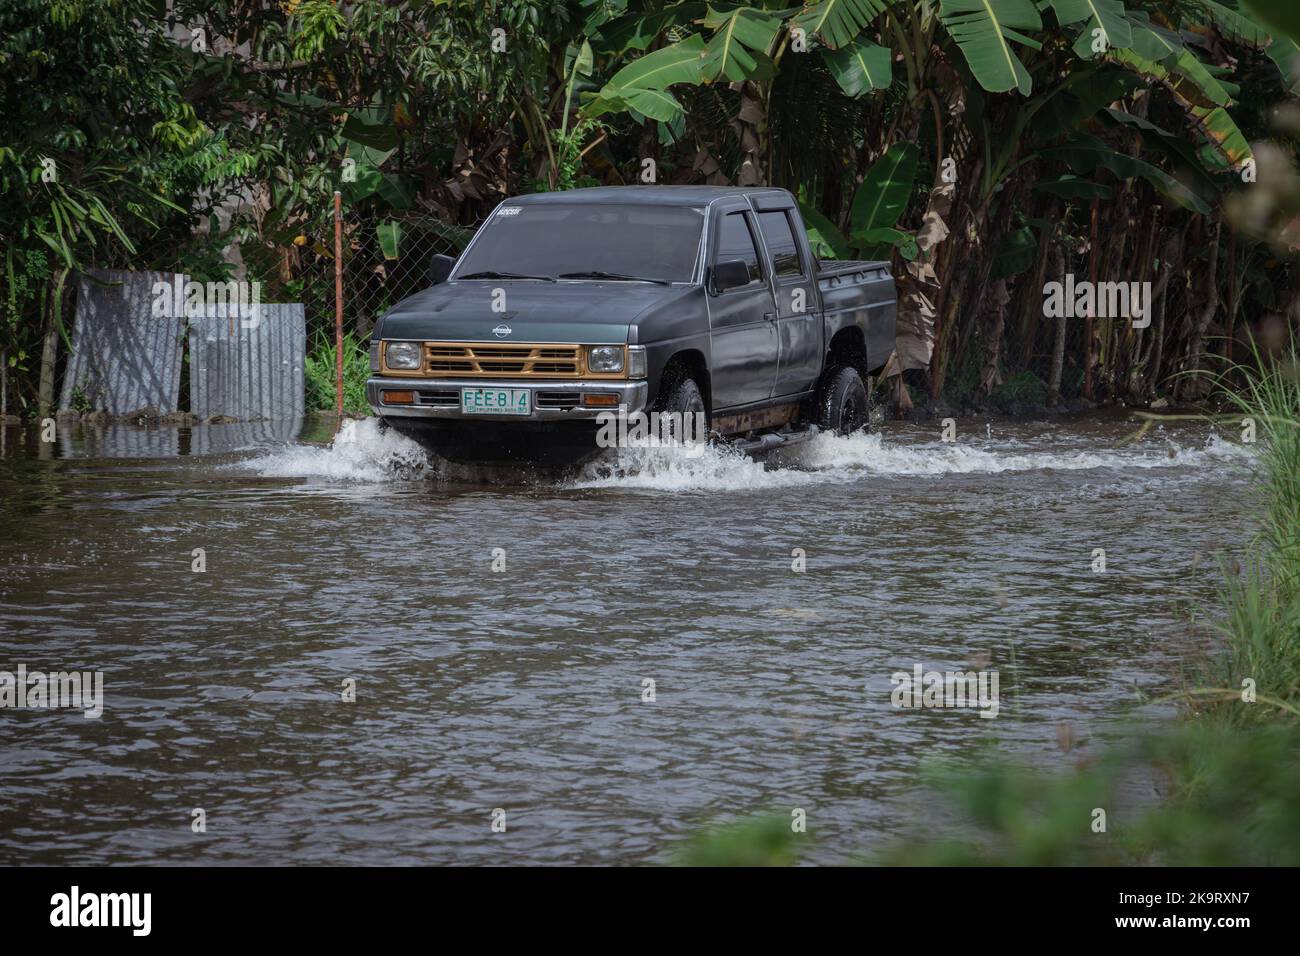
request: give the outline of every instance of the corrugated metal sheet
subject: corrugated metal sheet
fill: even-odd
[[[242,420],[269,419],[301,419],[305,412],[304,373],[306,338],[304,306],[300,303],[260,305],[260,322],[246,329],[238,319],[232,320],[224,316],[208,316],[191,320],[190,343],[190,411],[203,420],[219,414]]]
[[[153,316],[153,285],[158,282],[172,284],[176,276],[169,273],[93,270],[91,274],[109,286],[94,282],[84,273],[78,281],[76,313],[72,342],[73,348],[63,382],[60,410],[71,409],[77,388],[94,409],[121,416],[151,406],[163,414],[177,410],[185,317],[181,315]]]

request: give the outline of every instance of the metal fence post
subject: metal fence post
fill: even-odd
[[[343,275],[341,225],[341,192],[335,190],[334,197],[335,266],[335,293],[336,297],[335,320],[336,368],[336,416],[341,420],[343,409]]]

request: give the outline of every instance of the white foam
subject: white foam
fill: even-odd
[[[620,449],[616,458],[603,458],[585,466],[571,488],[611,488],[674,491],[704,491],[749,490],[789,487],[817,483],[832,477],[794,468],[768,469],[763,463],[726,447],[704,447],[661,446]]]
[[[239,467],[253,469],[263,477],[311,477],[335,480],[373,483],[409,479],[421,473],[428,463],[428,456],[420,445],[390,429],[381,433],[375,418],[345,422],[330,446],[295,445],[241,463]]]
[[[880,434],[858,434],[842,437],[827,434],[814,437],[800,452],[799,463],[814,469],[851,468],[877,475],[911,476],[1053,470],[1066,471],[1101,469],[1188,467],[1216,461],[1250,458],[1250,451],[1213,435],[1202,448],[1185,448],[1168,441],[1094,449],[1019,451],[1000,450],[994,442],[977,444],[932,442],[920,444],[886,444]]]
[[[691,456],[682,449],[664,448],[623,450],[615,467],[605,460],[585,467],[573,488],[615,488],[680,492],[737,491],[798,487],[815,484],[852,482],[870,476],[903,477],[937,477],[942,475],[1039,471],[1067,471],[1218,467],[1228,461],[1250,459],[1251,451],[1213,435],[1202,448],[1185,448],[1167,441],[1097,449],[1022,451],[1001,450],[993,443],[972,444],[932,442],[908,444],[885,441],[881,434],[858,434],[851,436],[820,435],[793,449],[779,468],[725,449],[709,448],[701,455]]]
[[[948,475],[1030,472],[1180,468],[1184,470],[1215,469],[1254,457],[1248,448],[1213,436],[1200,447],[1184,447],[1166,438],[1152,438],[1129,445],[1106,445],[1096,438],[1086,439],[1080,447],[1061,447],[1062,442],[1080,442],[1077,436],[1041,437],[1031,442],[981,440],[977,442],[908,441],[906,434],[886,440],[880,433],[848,436],[819,435],[778,458],[756,460],[725,447],[646,447],[620,450],[616,458],[605,457],[586,465],[563,487],[583,489],[613,489],[682,492],[754,491],[857,481],[867,477],[937,477]],[[446,478],[447,464],[391,429],[381,433],[375,418],[346,422],[330,446],[292,445],[236,465],[267,477],[323,478],[338,481],[376,483],[424,477]],[[475,473],[468,473],[464,480],[479,481]]]

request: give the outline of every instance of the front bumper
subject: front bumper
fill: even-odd
[[[366,384],[367,399],[377,416],[431,419],[510,421],[563,421],[594,420],[603,412],[626,414],[645,410],[648,396],[648,383],[644,380],[569,380],[555,381],[388,377],[372,377]],[[461,388],[527,389],[531,391],[531,414],[527,416],[481,414],[465,415],[461,409]],[[578,403],[583,393],[618,395],[618,406],[587,407]],[[384,404],[381,393],[385,390],[414,392],[417,404]]]

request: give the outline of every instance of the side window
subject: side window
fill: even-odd
[[[751,281],[761,280],[762,274],[757,247],[743,212],[738,211],[726,214],[723,218],[719,229],[717,250],[714,262],[721,262],[733,260],[742,260],[748,265]]]
[[[759,212],[759,225],[766,244],[772,256],[776,277],[803,276],[798,248],[786,211],[778,211]]]

